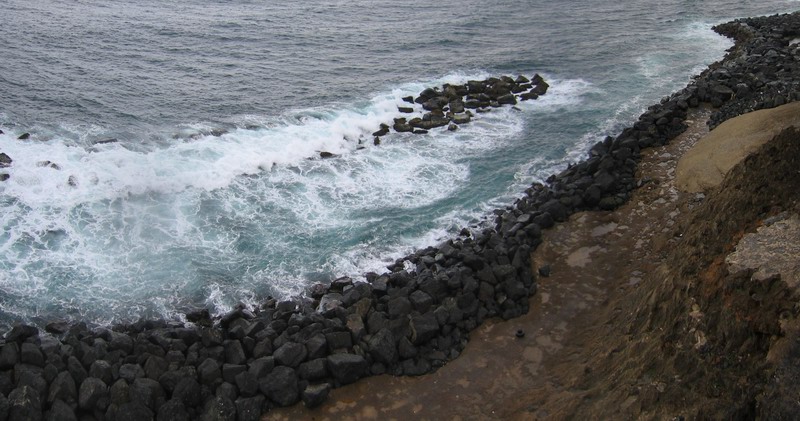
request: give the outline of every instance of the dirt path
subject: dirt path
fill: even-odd
[[[313,419],[318,420],[476,420],[509,419],[520,420],[569,418],[584,401],[594,399],[588,390],[598,390],[591,363],[612,352],[612,348],[625,334],[611,322],[617,314],[630,310],[625,297],[661,262],[663,252],[677,234],[675,227],[678,219],[702,196],[681,195],[674,186],[675,167],[680,156],[708,132],[705,123],[710,111],[701,109],[693,112],[687,122],[691,128],[666,147],[644,151],[638,177],[644,184],[626,205],[614,212],[586,212],[573,215],[568,222],[546,232],[543,243],[534,254],[534,265],[551,267],[551,276],[539,278],[539,290],[531,299],[531,308],[528,314],[508,322],[490,321],[475,330],[463,354],[433,374],[415,378],[384,376],[372,377],[333,391],[326,405],[310,411],[301,405],[274,410],[263,416],[265,420]],[[618,410],[624,413],[635,406],[637,398],[635,393]],[[525,333],[523,338],[516,337],[518,329]]]

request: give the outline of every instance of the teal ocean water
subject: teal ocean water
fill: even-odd
[[[485,2],[473,0],[420,2],[310,0],[302,3],[198,0],[117,2],[81,0],[5,1],[0,29],[0,130],[0,151],[14,159],[0,188],[0,325],[18,321],[41,322],[58,318],[103,324],[133,321],[141,317],[176,317],[188,307],[205,306],[222,313],[239,302],[255,303],[269,295],[283,298],[299,293],[311,283],[378,270],[414,249],[431,245],[481,221],[492,209],[509,204],[530,184],[580,159],[591,144],[633,122],[647,106],[689,83],[691,76],[722,56],[733,43],[711,32],[711,25],[739,17],[794,11],[800,3],[792,1],[643,1]],[[552,86],[550,92],[538,100],[484,114],[455,132],[433,131],[429,135],[391,134],[373,146],[371,133],[395,116],[402,97],[432,86],[506,74],[530,76],[540,72]],[[322,150],[340,155],[337,159],[314,159]],[[29,131],[31,140],[15,139]]]

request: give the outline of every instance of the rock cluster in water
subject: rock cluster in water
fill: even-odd
[[[474,79],[462,85],[445,84],[440,88],[428,88],[421,92],[417,98],[405,97],[404,101],[411,104],[420,104],[426,112],[420,117],[409,118],[401,117],[395,118],[391,127],[387,124],[381,124],[381,128],[373,133],[375,145],[380,144],[380,137],[389,134],[391,128],[396,132],[411,132],[417,134],[426,134],[431,129],[447,126],[448,130],[455,131],[459,125],[469,123],[474,115],[470,110],[484,112],[491,107],[499,107],[503,105],[515,105],[519,101],[534,100],[548,91],[549,84],[537,73],[531,80],[521,75],[516,78],[505,76],[478,81]],[[414,112],[414,108],[400,106],[398,112],[409,114]]]
[[[490,317],[514,318],[528,311],[528,297],[537,291],[529,254],[541,243],[541,232],[580,210],[613,209],[623,203],[637,184],[634,176],[641,149],[665,143],[686,129],[687,109],[708,102],[717,107],[712,126],[736,114],[796,99],[796,77],[792,75],[799,51],[789,43],[800,30],[800,14],[765,18],[745,19],[717,27],[717,31],[736,37],[737,47],[720,63],[712,65],[690,85],[648,109],[634,125],[592,147],[587,159],[548,179],[547,184],[534,184],[512,206],[494,211],[492,223],[480,231],[463,230],[458,237],[414,253],[390,265],[387,273],[368,273],[363,281],[344,278],[313,286],[306,297],[280,303],[272,299],[256,310],[240,308],[214,321],[204,309],[186,315],[191,324],[184,325],[155,320],[109,329],[89,329],[83,324],[50,323],[45,336],[34,326],[18,325],[6,334],[0,353],[0,420],[82,419],[169,420],[256,420],[271,407],[290,405],[300,401],[311,407],[322,404],[330,389],[375,374],[414,375],[426,374],[459,355],[471,330]],[[439,125],[438,111],[452,113],[451,120],[461,113],[445,90],[427,90],[416,99],[431,113],[430,120],[395,120],[400,132],[426,121]],[[462,101],[465,109],[486,100],[479,97]],[[504,95],[493,98],[498,104],[512,101]],[[539,267],[542,277],[550,271]]]

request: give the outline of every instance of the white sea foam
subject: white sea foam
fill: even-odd
[[[369,271],[382,272],[387,265],[415,250],[439,243],[453,236],[463,227],[477,227],[492,209],[510,204],[521,192],[545,170],[555,169],[563,163],[564,159],[552,160],[539,157],[530,162],[514,174],[514,180],[494,196],[471,206],[456,204],[449,210],[436,217],[431,228],[415,234],[396,238],[385,238],[382,245],[365,244],[334,255],[329,265],[334,272],[357,276]],[[535,101],[520,102],[517,106],[519,111],[509,108],[504,108],[479,116],[480,122],[468,128],[469,133],[460,137],[443,131],[437,142],[446,142],[445,151],[458,150],[476,152],[485,149],[500,147],[519,149],[520,145],[513,144],[514,140],[520,141],[524,121],[534,115],[541,117],[545,114],[579,106],[586,94],[598,93],[591,83],[580,79],[559,79],[546,74],[544,78],[552,84],[546,95]],[[497,131],[498,127],[503,127],[503,131]]]
[[[444,238],[461,220],[474,219],[483,208],[472,207],[438,215],[441,202],[451,200],[471,182],[471,164],[493,150],[513,147],[529,115],[571,106],[588,86],[582,81],[554,81],[549,94],[536,101],[493,110],[453,133],[440,128],[426,136],[396,133],[384,137],[381,146],[373,146],[371,133],[383,122],[390,123],[404,97],[429,86],[487,77],[480,75],[449,75],[433,82],[412,83],[378,94],[365,103],[294,110],[281,116],[261,118],[260,128],[239,128],[218,136],[207,134],[214,128],[204,124],[186,124],[183,138],[166,142],[89,144],[89,140],[16,141],[11,134],[0,135],[3,151],[13,158],[9,179],[0,185],[1,206],[6,218],[2,221],[0,290],[9,297],[2,311],[22,317],[59,312],[65,317],[84,318],[102,323],[157,315],[179,318],[180,309],[199,301],[222,313],[238,302],[254,302],[268,293],[282,298],[300,293],[309,280],[379,271],[394,258]],[[339,159],[315,159],[322,150],[340,155]],[[420,226],[413,220],[431,213],[433,219]]]

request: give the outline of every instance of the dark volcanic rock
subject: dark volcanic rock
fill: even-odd
[[[105,410],[109,403],[108,386],[101,380],[97,378],[89,377],[81,384],[78,394],[78,407],[85,410],[92,410],[96,408],[101,410]]]
[[[145,376],[145,373],[141,366],[137,364],[123,364],[119,369],[119,377],[126,380],[126,381],[131,382],[134,380]],[[86,378],[86,375],[83,375],[82,378]]]
[[[77,418],[71,406],[64,402],[60,400],[55,400],[52,404],[48,412],[47,421],[77,421]]]
[[[186,377],[179,381],[174,390],[172,395],[172,399],[178,399],[188,408],[198,407],[201,403],[203,398],[201,392],[201,386],[194,378]]]
[[[249,398],[240,398],[235,401],[238,421],[257,421],[261,419],[261,416],[264,411],[265,398],[259,395]]]
[[[328,368],[332,376],[341,384],[348,384],[354,382],[365,374],[367,370],[367,363],[365,359],[359,355],[342,353],[340,354],[334,354],[327,357]]]
[[[156,420],[159,421],[190,421],[190,417],[182,401],[175,399],[171,399],[159,408]]]
[[[325,334],[325,338],[328,348],[332,352],[346,350],[352,347],[352,337],[350,333],[345,331],[339,331],[337,332],[332,332]]]
[[[51,404],[58,399],[68,403],[76,403],[78,397],[77,390],[74,379],[71,376],[66,370],[58,374],[50,386],[47,402]]]
[[[294,370],[288,367],[282,366],[278,366],[269,374],[260,380],[259,387],[262,393],[279,406],[288,406],[293,404],[299,400],[298,378]]]
[[[238,374],[234,377],[234,381],[241,395],[245,397],[255,396],[258,391],[258,379],[255,374],[246,371]]]
[[[315,380],[322,379],[328,376],[327,361],[325,358],[319,358],[302,363],[298,368],[298,374],[301,379],[306,380]]]
[[[200,418],[201,421],[236,421],[236,406],[232,400],[227,397],[221,396],[216,396],[207,402]]]
[[[17,344],[13,342],[9,342],[2,346],[0,350],[0,370],[4,370],[12,368],[19,362],[19,348]]]
[[[155,414],[148,408],[144,405],[138,402],[128,402],[120,405],[115,418],[119,421],[143,421],[152,420]]]
[[[384,327],[371,337],[368,344],[369,346],[370,354],[374,360],[382,363],[391,364],[397,359],[397,350],[394,337],[390,330]]]
[[[416,315],[412,316],[411,325],[411,341],[416,345],[422,344],[437,336],[439,329],[439,325],[436,316],[433,312],[429,312],[423,315]]]
[[[6,421],[8,418],[9,408],[9,404],[8,400],[5,395],[6,394],[0,393],[0,421]]]
[[[516,98],[513,94],[509,93],[501,96],[497,98],[498,103],[501,104],[508,105],[512,105],[517,104],[517,102]]]
[[[29,337],[38,335],[39,330],[35,326],[25,325],[15,325],[6,335],[6,341],[11,342],[16,341],[21,342]]]
[[[58,321],[54,321],[49,323],[45,326],[45,330],[49,333],[55,334],[57,335],[65,333],[69,330],[69,323],[65,321],[60,320]]]
[[[39,421],[43,419],[42,407],[39,392],[28,386],[23,386],[13,390],[8,397],[9,410],[7,419],[17,421]]]
[[[303,362],[308,354],[306,348],[301,344],[292,342],[288,342],[276,350],[273,354],[276,362],[281,365],[292,367],[297,367],[302,362]]]
[[[221,370],[219,365],[217,361],[211,358],[206,358],[197,368],[198,377],[200,382],[207,385],[215,382],[216,380],[221,379]]]
[[[310,385],[305,388],[302,394],[302,400],[305,406],[309,408],[315,408],[322,404],[327,398],[331,388],[330,384],[326,383],[316,385]]]

